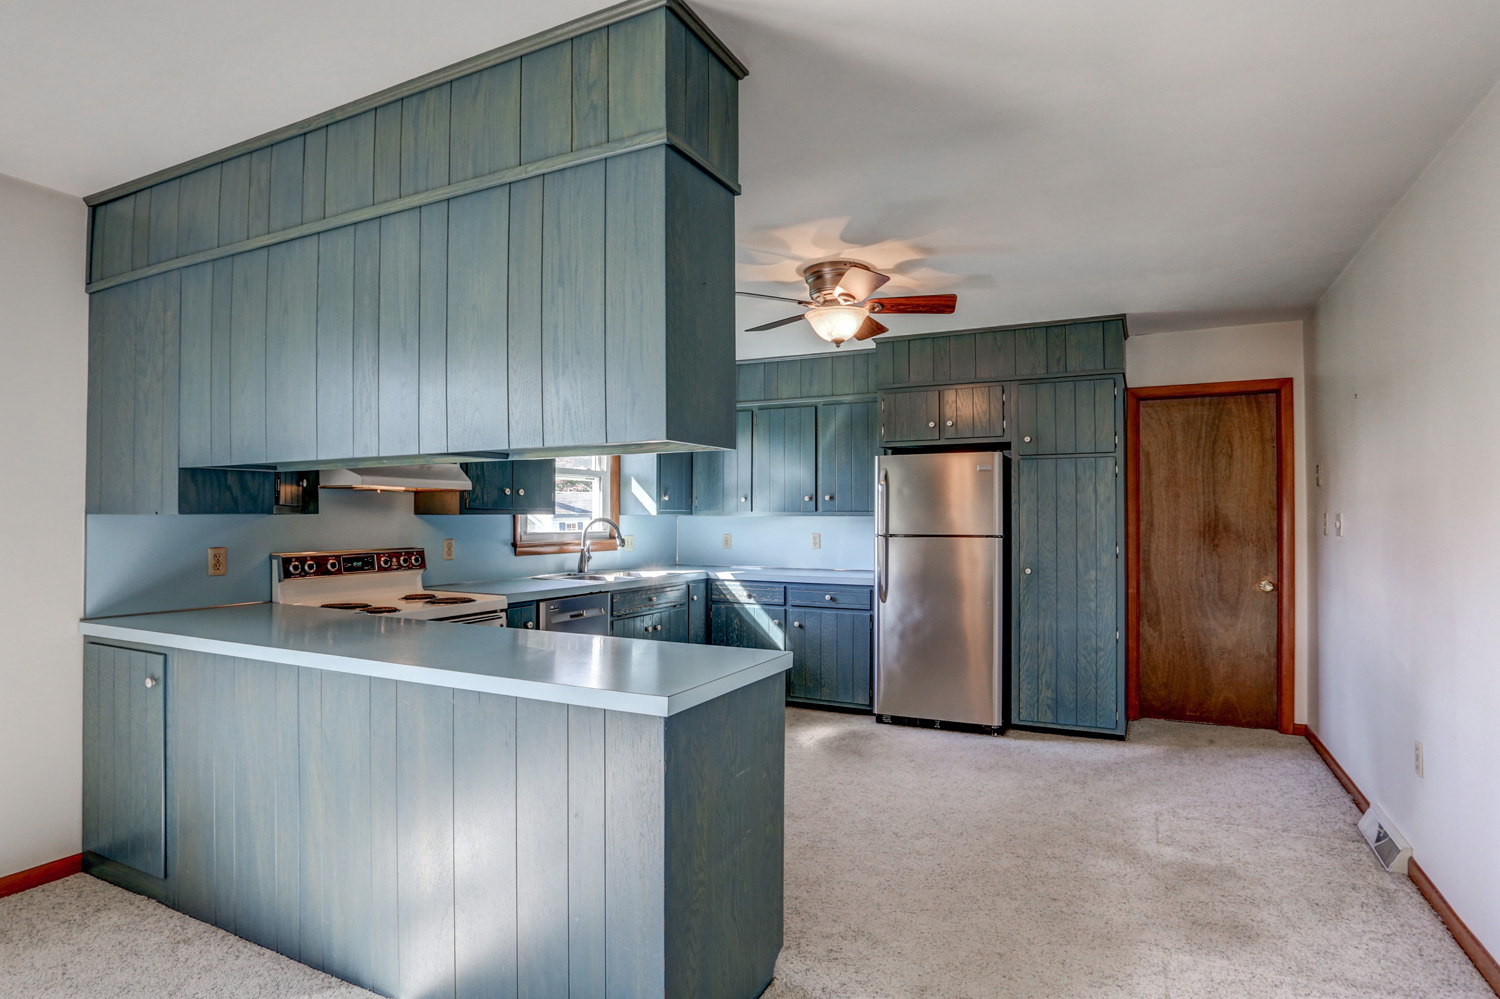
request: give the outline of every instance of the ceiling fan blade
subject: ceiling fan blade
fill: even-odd
[[[801,315],[794,316],[767,323],[754,327],[746,329],[745,332],[753,332],[766,331],[798,321],[805,317]]]
[[[909,296],[889,298],[873,299],[866,303],[872,312],[888,314],[952,314],[956,307],[956,295],[952,294]]]
[[[887,331],[888,328],[877,321],[872,317],[867,317],[859,329],[854,335],[853,339],[857,341],[862,341],[873,337]]]
[[[814,303],[809,301],[779,296],[743,291],[735,291],[736,296],[750,297],[775,301],[786,302],[811,307]]]
[[[838,280],[838,290],[853,296],[853,302],[860,302],[866,299],[889,280],[889,276],[860,267],[849,267]]]

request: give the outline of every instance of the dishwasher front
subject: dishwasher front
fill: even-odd
[[[598,593],[538,602],[538,630],[601,635],[610,635],[610,596],[606,593]]]

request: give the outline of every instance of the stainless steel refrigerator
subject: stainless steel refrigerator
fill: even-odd
[[[876,544],[876,715],[999,728],[1002,724],[1004,642],[1003,637],[1005,464],[1002,452],[951,452],[877,457]]]

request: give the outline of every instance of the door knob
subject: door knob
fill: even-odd
[[[156,678],[152,676],[147,676],[144,681],[145,688],[154,688],[158,682]]]
[[[1277,586],[1275,582],[1269,579],[1264,579],[1259,582],[1258,587],[1262,592],[1270,593],[1276,590]]]

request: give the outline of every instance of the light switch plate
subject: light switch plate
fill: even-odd
[[[210,547],[208,551],[208,576],[222,576],[227,574],[227,547]]]
[[[443,545],[442,547],[444,560],[452,560],[454,557],[454,539],[448,538],[443,540]]]
[[[1342,537],[1344,533],[1342,517],[1342,513],[1335,513],[1334,518],[1334,527],[1336,536]]]
[[[726,550],[732,549],[732,534],[728,533],[722,534],[722,547]]]
[[[1420,778],[1425,778],[1425,767],[1424,748],[1421,741],[1415,741],[1414,746],[1414,763],[1416,775]]]
[[[622,536],[622,542],[621,549],[627,551],[633,551],[635,546],[633,534],[627,534]]]
[[[811,535],[811,547],[815,550],[821,549],[821,534],[817,532],[813,532]]]

